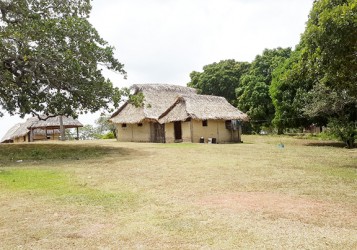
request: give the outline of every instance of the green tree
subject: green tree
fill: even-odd
[[[298,127],[313,123],[321,125],[328,124],[333,132],[349,145],[353,144],[355,129],[357,107],[354,101],[357,96],[356,74],[357,70],[356,58],[357,44],[357,0],[319,0],[314,2],[309,18],[306,29],[296,50],[288,60],[274,71],[273,83],[270,88],[271,96],[276,110],[273,122],[281,130],[287,127]]]
[[[357,98],[351,97],[347,91],[343,91],[339,92],[335,91],[323,84],[321,83],[315,85],[311,91],[307,95],[306,106],[303,112],[310,117],[323,116],[328,119],[328,127],[331,133],[337,136],[345,143],[348,148],[352,148],[354,144],[356,132],[357,110]]]
[[[101,71],[102,66],[125,75],[123,66],[113,55],[113,49],[101,38],[96,30],[88,21],[91,8],[90,0],[22,0],[10,1],[0,0],[0,108],[7,110],[11,114],[19,114],[23,116],[28,113],[37,114],[46,114],[63,115],[76,117],[79,113],[96,111],[102,108],[107,108],[111,105],[118,106],[120,99],[121,91],[113,86],[110,80],[104,78]]]
[[[105,134],[111,133],[115,139],[116,136],[116,128],[114,124],[109,122],[110,117],[111,117],[110,115],[102,114],[101,115],[95,122],[98,133],[102,135]]]
[[[314,4],[309,16],[306,29],[302,37],[302,41],[304,45],[303,56],[304,63],[308,65],[311,77],[331,88],[337,91],[348,91],[351,96],[357,97],[357,42],[357,0],[317,0]]]
[[[242,75],[246,73],[249,69],[249,63],[245,62],[238,62],[232,59],[228,60],[223,60],[217,63],[216,62],[203,67],[203,72],[199,72],[193,71],[190,75],[191,81],[187,85],[194,88],[198,89],[201,94],[221,96],[226,98],[232,105],[236,106],[237,102],[235,94],[235,90],[240,84],[240,79]]]
[[[285,62],[277,67],[273,73],[272,83],[269,90],[275,110],[274,118],[272,121],[273,125],[278,128],[278,134],[282,134],[285,128],[299,128],[311,124],[312,121],[309,120],[308,116],[304,114],[303,110],[306,105],[306,93],[312,88],[314,83],[307,76],[307,69],[301,63],[301,52],[298,47]]]
[[[309,68],[309,77],[314,79],[314,86],[308,93],[307,107],[304,113],[312,117],[317,115],[327,117],[329,129],[343,141],[345,142],[347,147],[353,147],[356,132],[357,112],[357,106],[356,102],[357,96],[357,22],[357,0],[320,0],[314,2],[306,29],[302,37],[302,42],[305,46],[302,55],[302,64]]]
[[[98,128],[92,125],[84,125],[83,127],[79,128],[79,139],[82,140],[86,140],[101,139],[102,135],[99,133]]]
[[[272,72],[290,56],[291,52],[291,48],[278,48],[276,49],[265,49],[261,55],[256,56],[255,60],[252,63],[249,71],[250,72],[241,77],[241,85],[236,89],[236,93],[238,100],[238,108],[247,113],[249,116],[255,132],[259,132],[262,126],[270,126],[275,112],[274,106],[269,93],[269,88],[272,81]]]

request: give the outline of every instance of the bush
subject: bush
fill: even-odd
[[[354,147],[355,137],[357,133],[356,132],[356,127],[355,123],[347,120],[331,119],[328,125],[329,131],[332,134],[336,136],[342,141],[345,143],[347,148],[352,148]]]
[[[116,138],[113,132],[111,131],[105,134],[100,138],[104,139],[115,139]]]

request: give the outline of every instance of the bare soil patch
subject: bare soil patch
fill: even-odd
[[[357,224],[357,208],[343,204],[334,203],[330,201],[315,200],[310,198],[297,197],[284,194],[265,192],[238,192],[236,193],[227,193],[216,195],[207,196],[199,201],[199,205],[232,212],[249,212],[267,214],[273,217],[279,217],[293,219],[309,223],[323,223],[328,221],[336,226],[341,226],[341,221],[346,228]]]

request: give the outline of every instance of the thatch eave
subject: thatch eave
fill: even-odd
[[[60,127],[60,117],[58,116],[54,116],[56,117],[51,117],[45,120],[38,120],[34,122],[29,126],[26,128],[30,130],[37,129],[59,129]],[[83,127],[83,124],[81,123],[77,120],[70,117],[62,116],[62,119],[63,127],[67,129],[68,128],[76,128]]]
[[[129,124],[138,123],[145,121],[164,123],[176,121],[185,121],[189,118],[199,120],[207,120],[211,119],[216,120],[237,120],[246,121],[248,120],[248,116],[227,102],[225,98],[216,96],[200,95],[197,94],[195,89],[181,86],[162,84],[135,84],[130,88],[134,89],[134,94],[143,93],[144,97],[143,106],[134,108],[134,105],[127,102],[121,107],[111,116],[110,121],[113,123],[125,123]]]
[[[131,88],[134,94],[142,93],[144,97],[143,103],[142,107],[138,107],[134,109],[133,105],[128,101],[123,104],[116,112],[111,115],[110,121],[113,123],[125,123],[129,124],[134,123],[139,123],[145,121],[158,122],[160,117],[176,100],[180,95],[196,95],[196,90],[192,88],[181,86],[165,84],[134,84]]]
[[[13,134],[18,130],[21,125],[19,122],[18,124],[16,124],[10,128],[2,138],[0,142],[3,143],[11,142],[13,138],[12,137]]]
[[[248,116],[244,113],[240,111],[227,102],[225,98],[216,96],[200,95],[190,95],[188,96],[182,96],[177,99],[160,117],[159,122],[162,123],[178,121],[184,121],[190,118],[196,120],[235,120],[248,121]]]

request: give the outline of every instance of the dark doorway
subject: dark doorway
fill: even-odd
[[[165,143],[165,124],[153,123],[151,123],[151,142],[160,143]]]
[[[175,140],[182,140],[182,130],[181,121],[177,121],[175,122],[174,123],[174,128]]]

